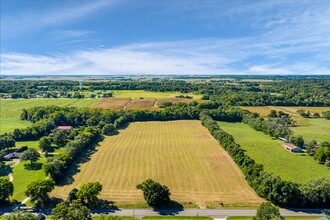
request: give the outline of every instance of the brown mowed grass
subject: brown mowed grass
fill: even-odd
[[[95,108],[113,109],[122,109],[132,100],[129,98],[103,98],[98,102],[91,105],[90,107]]]
[[[260,116],[264,116],[263,117],[267,116],[270,112],[271,110],[282,111],[291,115],[292,116],[299,116],[299,114],[297,112],[297,110],[302,109],[306,111],[309,111],[313,113],[321,113],[325,111],[330,111],[330,107],[316,107],[296,106],[289,106],[291,107],[283,106],[241,106],[242,109],[244,109],[248,110],[252,112],[256,112],[260,114]]]
[[[154,107],[156,100],[157,99],[134,99],[130,101],[125,107],[125,109],[129,110],[130,109],[150,109],[154,108]]]
[[[120,205],[134,205],[138,206],[145,203],[141,191],[136,189],[136,185],[149,178],[156,180],[168,186],[172,194],[170,198],[184,205],[192,203],[202,207],[208,206],[217,207],[222,203],[227,206],[257,206],[263,201],[249,186],[239,168],[228,154],[210,134],[206,128],[201,125],[200,121],[185,120],[181,121],[157,122],[133,122],[125,130],[121,130],[118,135],[105,138],[89,161],[79,166],[80,172],[75,175],[72,184],[55,188],[51,195],[62,198],[66,198],[68,194],[74,187],[78,188],[83,183],[91,181],[99,181],[104,186],[99,198],[110,200]]]

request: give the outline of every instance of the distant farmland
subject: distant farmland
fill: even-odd
[[[218,207],[222,203],[229,206],[255,206],[263,202],[249,186],[239,168],[227,153],[209,133],[207,129],[203,127],[199,121],[171,121],[169,122],[139,122],[131,123],[125,130],[121,130],[119,135],[106,137],[97,150],[91,157],[89,161],[79,167],[80,172],[75,175],[73,184],[58,187],[53,191],[52,195],[57,197],[66,198],[71,189],[89,181],[99,181],[104,185],[100,197],[113,201],[120,205],[141,205],[145,203],[141,192],[135,188],[137,184],[148,178],[152,178],[168,186],[172,194],[171,198],[184,205],[195,204],[201,207],[209,206]]]
[[[245,109],[250,111],[251,112],[255,112],[259,113],[261,117],[267,116],[270,112],[271,110],[282,111],[293,116],[299,116],[299,113],[298,115],[297,110],[303,109],[303,110],[312,112],[313,113],[321,113],[325,111],[330,111],[330,107],[316,107],[296,106],[289,106],[291,107],[283,106],[241,106],[242,109]]]
[[[16,128],[23,128],[29,126],[30,124],[29,122],[20,120],[20,115],[23,108],[31,108],[37,106],[45,106],[54,105],[59,106],[82,107],[87,107],[92,104],[99,101],[98,99],[76,99],[60,98],[56,99],[46,98],[41,99],[1,99],[0,102],[1,109],[0,114],[0,134],[7,132],[12,132]]]
[[[218,122],[221,128],[233,136],[236,142],[241,145],[242,149],[246,150],[247,154],[258,163],[262,164],[268,172],[272,172],[280,176],[285,180],[289,180],[295,182],[305,182],[322,177],[330,179],[330,175],[329,168],[323,165],[319,164],[311,156],[301,156],[298,154],[292,153],[282,148],[283,141],[275,140],[261,132],[255,131],[254,129],[243,123],[238,123]]]

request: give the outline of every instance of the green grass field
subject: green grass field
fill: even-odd
[[[325,141],[326,141],[330,142],[330,120],[322,119],[304,119],[305,124],[297,127],[292,127],[291,129],[295,134],[300,135],[304,138],[305,141],[309,141],[313,139],[317,140],[318,142],[319,143]]]
[[[36,180],[41,180],[46,178],[45,172],[43,168],[36,170],[29,170],[24,167],[24,164],[29,164],[29,162],[22,162],[15,166],[12,170],[14,189],[14,193],[11,199],[21,201],[26,197],[24,193],[28,184]],[[28,142],[18,142],[16,143],[17,147],[23,146],[27,146],[34,149],[38,150],[38,142],[36,141],[32,141]],[[46,160],[46,159],[42,154],[41,157],[37,163],[41,163],[41,166]]]
[[[219,122],[220,127],[234,137],[236,142],[241,145],[242,148],[246,150],[246,153],[258,163],[263,164],[266,170],[274,173],[282,177],[283,179],[301,183],[318,178],[323,177],[330,179],[330,175],[329,168],[316,162],[312,157],[292,153],[286,150],[282,146],[282,142],[278,140],[274,140],[266,134],[254,130],[254,129],[243,123],[237,123]]]
[[[190,93],[170,92],[156,92],[140,90],[111,90],[112,94],[113,92],[113,97],[120,98],[141,98],[139,97],[148,98],[173,98],[176,96],[181,95],[185,95],[193,96],[193,99],[201,99],[202,95],[198,95]]]
[[[29,122],[20,120],[20,115],[23,108],[29,108],[37,106],[44,106],[55,105],[59,106],[82,107],[87,107],[94,103],[99,101],[99,99],[63,99],[65,98],[57,99],[50,99],[44,98],[46,99],[0,99],[0,134],[13,131],[16,128],[23,128],[29,126],[30,124]]]

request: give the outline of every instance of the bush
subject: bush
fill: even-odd
[[[136,188],[142,190],[143,192],[144,197],[148,205],[154,208],[160,207],[166,205],[170,200],[170,193],[168,187],[157,182],[151,179],[149,179],[138,185],[137,184]]]

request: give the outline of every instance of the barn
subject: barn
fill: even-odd
[[[296,145],[288,143],[285,143],[283,146],[285,149],[291,152],[302,152],[302,149],[301,148],[296,146]]]

